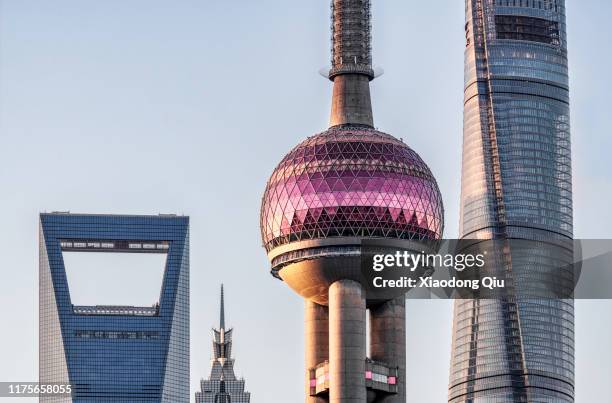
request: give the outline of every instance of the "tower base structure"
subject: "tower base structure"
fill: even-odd
[[[319,364],[327,362],[329,358],[329,313],[327,307],[306,299],[305,304],[305,345],[306,385],[306,403],[324,403],[328,402],[327,398],[316,394],[317,380],[315,376],[316,368]]]
[[[367,357],[366,346],[366,322],[367,302],[364,291],[360,283],[353,280],[346,279],[334,282],[329,288],[329,302],[327,306],[306,300],[305,330],[306,352],[306,403],[406,403],[405,376],[406,371],[405,324],[405,300],[401,297],[369,307],[370,315],[370,345],[371,357]]]

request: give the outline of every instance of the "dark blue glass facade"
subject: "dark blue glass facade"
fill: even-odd
[[[70,383],[73,389],[72,397],[41,398],[41,402],[112,402],[149,403],[158,402],[189,403],[189,217],[163,216],[134,216],[41,214],[40,220],[39,325],[40,383]],[[132,307],[112,306],[77,307],[72,304],[62,254],[63,250],[77,251],[80,247],[82,252],[163,253],[167,255],[163,281],[158,304],[152,307]]]

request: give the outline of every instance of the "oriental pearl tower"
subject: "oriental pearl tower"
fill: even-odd
[[[369,402],[406,403],[406,357],[405,298],[403,294],[384,300],[370,291],[361,269],[364,244],[375,241],[382,249],[421,252],[421,244],[441,238],[443,227],[443,209],[440,191],[430,170],[418,154],[401,141],[374,128],[369,82],[375,78],[371,53],[371,0],[332,0],[332,63],[328,78],[334,83],[330,125],[326,131],[307,138],[284,157],[270,177],[262,200],[260,221],[263,243],[271,263],[272,273],[305,299],[305,386],[307,403],[364,403]],[[366,322],[369,309],[369,358],[367,354]]]

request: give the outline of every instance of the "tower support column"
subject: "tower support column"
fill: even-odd
[[[365,370],[366,348],[366,309],[365,292],[360,284],[352,280],[338,280],[329,287],[329,365],[330,403],[366,403]]]
[[[397,394],[379,397],[376,401],[382,403],[406,403],[406,334],[405,297],[401,296],[393,300],[388,301],[376,307],[370,308],[370,355],[373,360],[382,362],[391,367],[398,367]]]
[[[305,300],[305,351],[306,381],[305,385],[306,391],[305,403],[327,403],[328,399],[324,397],[310,396],[310,369],[323,362],[329,359],[329,319],[328,308],[308,300]]]
[[[332,104],[330,120],[330,127],[345,124],[359,124],[373,127],[373,118],[369,82],[369,77],[361,74],[343,74],[334,77]]]

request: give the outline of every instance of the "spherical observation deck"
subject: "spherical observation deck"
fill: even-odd
[[[290,270],[284,270],[300,262],[301,272],[296,274],[304,278],[304,264],[325,257],[353,256],[358,258],[360,242],[366,239],[388,240],[390,246],[399,246],[408,242],[440,239],[443,231],[443,207],[440,191],[430,170],[417,153],[396,138],[366,126],[338,126],[308,138],[287,154],[271,175],[262,201],[260,223],[263,242],[272,263],[273,272],[304,296],[311,297],[321,291],[311,290],[303,293],[305,285],[292,285],[287,278]],[[345,275],[350,263],[345,259],[334,269],[319,269],[336,273],[326,282]],[[315,288],[323,290],[324,286],[320,284]]]

